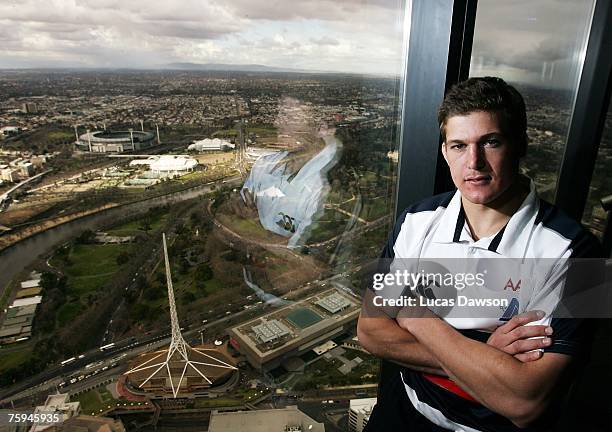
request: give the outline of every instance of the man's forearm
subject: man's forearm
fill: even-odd
[[[517,413],[535,411],[541,404],[541,396],[547,392],[542,390],[543,384],[534,383],[525,369],[533,366],[520,362],[511,356],[483,343],[463,337],[453,328],[438,318],[421,318],[401,322],[402,327],[406,328],[432,355],[449,376],[470,394],[486,406],[495,411],[512,419],[521,416]]]
[[[400,364],[409,368],[417,371],[446,376],[446,374],[440,367],[438,362],[426,348],[407,331],[401,328],[395,320],[383,317],[369,318],[360,317],[358,328],[358,336],[360,344],[368,351],[377,356]]]

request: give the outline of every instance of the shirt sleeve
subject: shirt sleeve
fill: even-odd
[[[596,320],[588,318],[589,314],[589,308],[595,307],[597,291],[590,295],[588,291],[598,284],[598,279],[603,261],[595,258],[602,256],[601,246],[593,235],[584,230],[572,242],[566,254],[556,262],[542,283],[542,288],[535,293],[528,306],[528,310],[544,310],[547,314],[544,319],[532,324],[539,324],[550,325],[553,329],[552,344],[542,351],[575,356],[582,356],[588,354],[596,328]],[[579,310],[578,303],[583,303],[583,309]]]

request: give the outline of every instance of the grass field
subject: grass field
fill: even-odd
[[[236,130],[232,129],[229,129],[225,130],[219,130],[213,133],[212,136],[213,137],[233,137],[237,136],[238,132]]]
[[[51,131],[47,133],[47,138],[50,139],[64,140],[65,139],[71,139],[75,136],[72,132],[62,131]]]
[[[125,236],[133,235],[143,230],[145,220],[148,216],[150,230],[154,231],[158,231],[165,225],[168,216],[167,213],[158,212],[158,213],[133,220],[120,225],[115,226],[105,231],[110,235]]]
[[[110,392],[106,388],[100,387],[101,388],[94,389],[76,396],[73,396],[71,400],[80,402],[83,414],[88,415],[93,415],[97,414],[101,411],[108,409],[109,406],[114,407],[120,401],[113,398]]]
[[[96,390],[91,390],[84,393],[73,397],[73,401],[79,401],[81,404],[81,409],[84,414],[89,415],[95,415],[101,409],[107,408],[101,401]]]
[[[23,348],[18,351],[8,352],[4,353],[1,349],[0,352],[0,373],[20,365],[28,359],[32,354],[33,348],[31,347],[27,348],[23,346],[20,347]]]
[[[341,234],[344,229],[349,218],[349,216],[331,209],[325,209],[325,213],[311,225],[311,234],[308,240],[309,243],[313,243],[327,240],[339,234]]]
[[[280,240],[280,237],[264,229],[258,219],[245,219],[237,217],[233,217],[223,214],[218,214],[218,217],[222,224],[226,226],[235,233],[242,235],[248,238],[274,242],[274,240]]]
[[[71,250],[69,256],[70,264],[63,269],[68,278],[69,294],[77,296],[102,288],[103,285],[113,277],[119,267],[116,261],[118,255],[129,247],[125,245],[105,244],[86,244],[88,245],[77,244]]]
[[[278,132],[277,128],[271,127],[248,127],[247,130],[249,134],[256,134],[260,137],[268,137],[277,136]]]
[[[82,305],[79,303],[66,303],[60,307],[57,313],[57,321],[59,326],[62,327],[74,319],[80,313],[82,309]]]

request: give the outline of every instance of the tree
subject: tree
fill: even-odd
[[[202,263],[197,267],[195,275],[197,280],[202,281],[207,281],[212,279],[214,275],[212,270],[210,266],[206,263]]]
[[[93,243],[95,239],[95,233],[91,230],[84,230],[76,240],[76,243],[80,244],[84,244]]]
[[[56,275],[50,272],[43,272],[41,276],[41,286],[45,291],[49,291],[57,287],[58,279]]]
[[[145,299],[149,300],[153,300],[158,299],[164,296],[164,290],[159,286],[158,285],[150,287],[142,292]]]
[[[151,225],[152,221],[150,216],[147,215],[141,222],[139,227],[144,231],[148,231],[151,230]]]
[[[130,257],[130,255],[126,252],[121,252],[116,258],[116,262],[119,266],[123,265],[129,261]]]
[[[179,260],[179,273],[182,274],[186,274],[188,271],[190,267],[190,265],[187,259],[183,256],[181,256]]]
[[[183,294],[182,299],[184,304],[188,304],[194,302],[196,299],[196,297],[192,292],[188,291]]]
[[[138,303],[133,306],[132,311],[133,316],[135,320],[139,321],[144,320],[144,319],[149,317],[151,310],[151,308],[146,304]]]

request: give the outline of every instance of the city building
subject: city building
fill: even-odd
[[[349,432],[361,432],[368,422],[373,409],[376,404],[376,398],[365,398],[361,399],[351,399],[349,407]]]
[[[155,134],[147,131],[136,131],[132,130],[124,131],[118,131],[105,130],[101,131],[87,131],[87,133],[80,135],[75,143],[78,150],[99,153],[122,153],[122,152],[139,150],[151,147],[155,144]]]
[[[3,169],[0,171],[0,178],[5,181],[8,182],[16,182],[19,180],[20,170],[12,167],[8,167]]]
[[[4,136],[11,136],[16,135],[22,132],[22,128],[17,126],[8,126],[0,128],[0,134]]]
[[[262,371],[268,371],[282,365],[284,361],[294,357],[298,357],[320,346],[331,339],[345,332],[353,327],[361,309],[361,302],[350,294],[333,288],[309,297],[232,328],[229,331],[231,345],[243,354],[251,365],[256,369]]]
[[[32,114],[34,114],[38,112],[38,107],[36,103],[28,102],[27,103],[23,103],[22,108],[23,113]]]
[[[0,325],[0,345],[12,343],[28,339],[32,333],[32,325],[36,311],[42,300],[42,287],[40,286],[41,278],[41,274],[34,271],[29,274],[30,279],[22,281],[13,301],[7,310]]]
[[[150,171],[158,175],[162,174],[165,175],[174,175],[183,174],[194,170],[198,166],[198,162],[195,159],[185,155],[164,155],[160,156],[152,156],[146,159],[138,159],[131,161],[129,165],[132,167],[137,166],[149,166]]]
[[[364,398],[360,399],[351,399],[349,409],[349,432],[362,432],[368,421],[373,408],[376,403],[377,398]]]
[[[58,394],[49,395],[46,400],[44,405],[38,406],[34,409],[34,415],[47,414],[59,414],[62,422],[80,414],[81,409],[80,402],[69,402],[70,398],[69,394],[66,393],[62,394],[58,393]],[[48,430],[54,425],[51,424],[34,424],[28,432],[40,432]]]
[[[216,138],[211,139],[207,138],[202,140],[193,143],[187,147],[187,151],[195,151],[199,152],[212,151],[222,151],[234,149],[235,145],[227,141]]]
[[[20,172],[21,176],[26,178],[31,176],[34,175],[34,170],[35,172],[34,166],[31,162],[25,161],[19,164]]]
[[[208,431],[211,432],[225,432],[229,431],[252,432],[325,432],[324,424],[317,422],[294,406],[289,406],[285,408],[248,411],[228,412],[224,412],[212,411]]]
[[[125,432],[125,428],[121,420],[111,418],[86,415],[81,414],[70,418],[60,425],[56,425],[46,429],[46,432]]]

